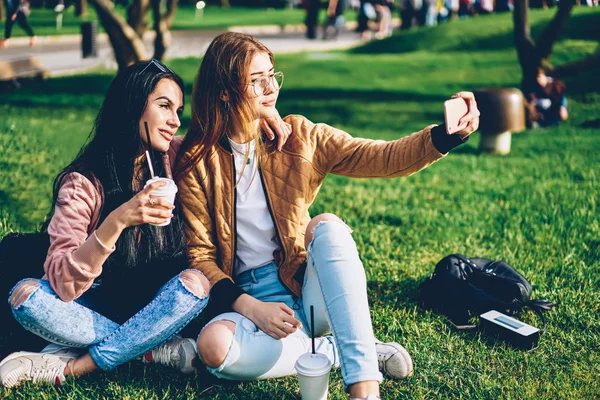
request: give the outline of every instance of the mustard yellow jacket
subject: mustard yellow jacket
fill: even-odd
[[[292,115],[283,119],[292,125],[292,133],[281,152],[268,150],[261,156],[259,172],[280,245],[273,255],[279,267],[279,275],[282,282],[294,295],[300,297],[306,257],[304,238],[306,227],[310,219],[308,209],[313,202],[326,175],[330,173],[352,177],[386,177],[407,176],[415,173],[443,157],[448,150],[463,142],[455,135],[449,136],[445,134],[445,127],[433,125],[413,134],[391,142],[356,138],[343,131],[324,124],[315,124],[301,116]],[[211,292],[212,302],[223,303],[217,306],[227,310],[242,292],[233,282],[232,277],[236,248],[236,199],[235,180],[236,174],[232,151],[225,137],[187,174],[178,180],[179,193],[185,224],[190,266],[203,272],[213,285]],[[184,161],[188,157],[193,150],[181,156]]]

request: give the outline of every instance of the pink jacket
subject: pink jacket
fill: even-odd
[[[47,258],[44,264],[45,278],[49,280],[51,287],[63,301],[71,301],[77,298],[90,288],[96,278],[101,275],[103,264],[115,249],[115,247],[110,248],[101,243],[95,233],[102,206],[100,194],[95,188],[92,182],[78,172],[68,173],[64,179],[59,191],[54,213],[48,227],[50,242]],[[172,167],[183,137],[176,137],[171,144],[169,155]]]

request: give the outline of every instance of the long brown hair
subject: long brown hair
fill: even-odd
[[[246,89],[249,82],[249,69],[255,55],[261,53],[268,55],[271,61],[274,61],[272,52],[257,39],[247,34],[227,32],[217,36],[211,43],[207,50],[195,79],[192,98],[192,114],[189,128],[179,153],[180,157],[184,154],[189,153],[188,157],[178,160],[176,176],[182,176],[191,170],[197,162],[208,154],[218,141],[232,131],[234,124],[242,128],[244,132],[251,132],[254,128],[252,124],[256,119],[256,112],[250,107],[246,97]],[[228,97],[228,105],[223,101],[222,96],[226,93]],[[255,132],[258,138],[259,132]]]

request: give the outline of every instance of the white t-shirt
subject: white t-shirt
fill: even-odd
[[[256,157],[256,144],[255,140],[245,144],[238,144],[230,140],[229,141],[233,151],[236,173],[236,232],[237,236],[236,257],[234,264],[234,276],[246,271],[265,265],[273,260],[273,253],[279,246],[274,223],[270,214],[261,179],[258,170],[258,163]],[[249,155],[246,166],[244,162],[249,148]]]

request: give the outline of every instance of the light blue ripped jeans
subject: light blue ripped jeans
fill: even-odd
[[[14,317],[24,328],[49,341],[63,346],[85,348],[99,368],[103,370],[110,370],[153,349],[174,336],[204,309],[208,302],[208,296],[200,298],[184,286],[179,275],[165,283],[150,303],[121,325],[94,311],[94,306],[86,301],[86,292],[78,299],[68,302],[62,301],[53,290],[47,280],[35,279],[27,279],[20,282],[10,291],[9,300],[18,284],[27,280],[37,281],[39,285],[23,303],[12,309]]]
[[[235,312],[221,314],[208,323],[228,319],[236,324],[233,342],[223,363],[218,368],[208,368],[216,377],[234,380],[253,380],[295,375],[295,362],[301,354],[311,351],[310,326],[307,317],[310,317],[310,306],[314,305],[316,350],[328,356],[334,365],[341,367],[343,379],[346,386],[363,381],[382,381],[382,376],[378,369],[378,363],[367,297],[365,273],[349,228],[340,221],[319,222],[314,232],[314,237],[307,250],[307,267],[302,290],[302,298],[294,300],[293,296],[281,283],[275,263],[244,272],[235,279],[238,286],[255,298],[268,302],[283,302],[295,311],[295,317],[301,321],[303,327],[280,341],[259,330],[251,320]],[[323,336],[331,332],[334,336]]]

